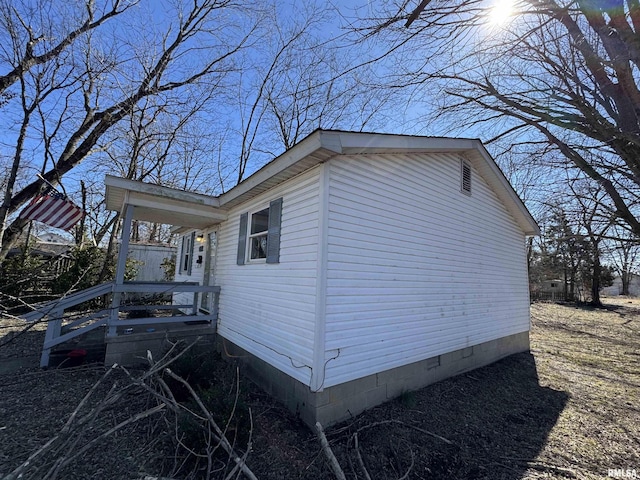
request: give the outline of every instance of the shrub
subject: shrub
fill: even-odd
[[[71,267],[65,272],[60,275],[52,287],[53,293],[62,294],[72,290],[80,290],[92,287],[98,284],[100,275],[105,265],[108,271],[107,278],[113,278],[115,270],[115,262],[114,258],[107,258],[104,250],[94,246],[82,248],[75,247],[71,252],[72,260]]]
[[[28,292],[33,292],[43,290],[48,290],[49,285],[42,285],[47,281],[43,273],[46,268],[46,261],[42,257],[33,255],[25,255],[21,254],[6,259],[2,262],[0,270],[0,292],[16,297],[22,297]]]

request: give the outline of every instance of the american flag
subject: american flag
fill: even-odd
[[[69,231],[84,215],[83,210],[77,206],[61,193],[51,188],[42,194],[35,197],[25,209],[20,213],[20,217],[24,219],[39,221],[53,227],[63,229]]]

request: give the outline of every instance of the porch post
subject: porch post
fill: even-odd
[[[123,285],[127,259],[134,208],[132,204],[127,204],[125,210],[122,229],[121,240],[116,268],[115,283],[116,287]],[[116,336],[116,331],[117,327],[115,323],[118,319],[118,316],[122,293],[120,292],[113,292],[112,307],[109,318],[109,325],[107,335],[108,337]]]
[[[51,313],[47,326],[45,337],[45,345],[52,340],[59,337],[61,333],[63,314],[64,316],[64,309],[56,310]],[[43,349],[41,354],[40,367],[45,368],[49,366],[51,347],[47,348],[43,346]]]

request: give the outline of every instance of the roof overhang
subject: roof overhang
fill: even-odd
[[[480,140],[476,139],[436,137],[337,131],[316,130],[302,141],[255,173],[235,187],[219,197],[220,205],[229,208],[271,188],[337,155],[377,154],[400,153],[435,153],[444,152],[464,155],[490,186],[515,219],[527,236],[540,235],[540,230],[535,220]]]
[[[324,162],[342,152],[339,140],[332,132],[317,130],[307,137],[230,190],[219,197],[220,205],[229,208],[252,198],[267,190]]]
[[[155,185],[149,184],[122,178],[106,175],[105,179],[106,191],[105,197],[107,209],[122,213],[127,205],[134,206],[133,217],[134,219],[191,228],[203,228],[220,223],[228,218],[226,209],[220,208],[218,198],[206,195]]]
[[[126,202],[135,206],[134,218],[173,225],[177,227],[203,228],[219,223],[227,218],[228,210],[338,155],[401,153],[435,153],[439,152],[458,153],[464,156],[492,188],[526,235],[540,235],[540,229],[536,222],[480,140],[437,137],[317,130],[220,197],[210,196],[109,176],[105,179],[108,209],[122,211]]]
[[[493,159],[480,140],[476,139],[470,140],[460,140],[470,142],[473,147],[465,151],[465,155],[473,166],[479,173],[492,189],[511,214],[527,236],[537,236],[541,234],[539,226],[502,171]]]
[[[229,208],[249,199],[303,172],[340,154],[348,155],[355,154],[439,152],[465,151],[473,148],[467,139],[457,143],[458,139],[385,134],[317,130],[303,140],[230,190],[219,197],[222,206]]]

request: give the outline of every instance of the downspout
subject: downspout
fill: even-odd
[[[319,190],[318,251],[316,285],[315,320],[313,364],[310,382],[310,391],[315,392],[322,391],[325,380],[326,346],[326,304],[327,282],[328,252],[329,195],[329,184],[330,160],[320,165],[319,180]]]

